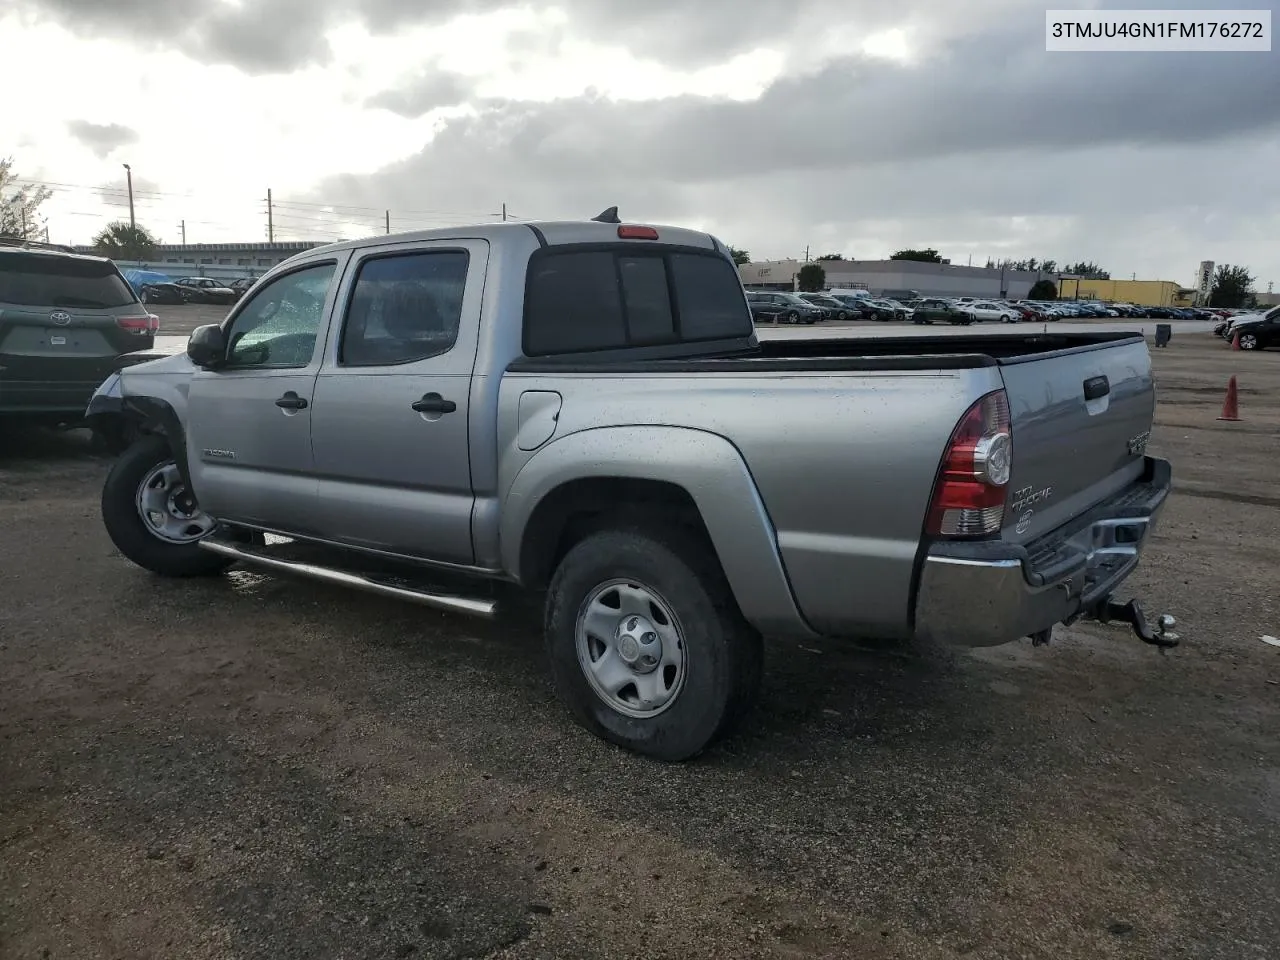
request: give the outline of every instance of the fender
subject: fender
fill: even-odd
[[[778,548],[774,526],[740,452],[723,436],[691,428],[660,426],[627,426],[590,429],[570,434],[539,449],[518,471],[505,492],[500,515],[500,547],[504,568],[520,576],[521,545],[528,523],[540,501],[562,484],[576,480],[618,478],[667,482],[687,491],[698,509],[743,615],[761,632],[776,636],[815,637],[795,603]]]

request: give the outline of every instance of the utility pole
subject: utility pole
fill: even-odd
[[[386,234],[390,235],[390,214],[389,209],[385,211],[385,230]]]
[[[131,230],[136,229],[133,190],[132,185],[131,166],[126,163],[123,166],[127,173],[128,195],[130,218],[130,224]]]
[[[266,201],[267,205],[268,229],[268,242],[274,242],[273,212],[272,193],[271,188],[268,188]]]
[[[180,228],[182,241],[181,241],[183,245],[186,245],[187,240],[186,238],[185,219],[180,221]]]
[[[804,262],[807,263],[809,262],[810,252],[810,247],[806,244]]]
[[[501,218],[502,216],[502,222],[507,222],[507,205],[504,201],[502,204]]]

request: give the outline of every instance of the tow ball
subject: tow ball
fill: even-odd
[[[1136,600],[1120,603],[1109,598],[1097,605],[1093,612],[1094,618],[1101,623],[1120,622],[1130,624],[1135,635],[1144,642],[1155,646],[1163,651],[1178,645],[1180,641],[1179,635],[1170,631],[1176,624],[1175,618],[1167,614],[1160,615],[1153,626]]]

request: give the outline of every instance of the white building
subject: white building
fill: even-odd
[[[1018,271],[901,260],[839,261],[813,261],[826,272],[826,289],[847,288],[866,288],[876,294],[891,296],[993,297],[1024,298],[1038,279],[1056,280],[1056,274],[1043,274],[1037,271]],[[743,285],[749,289],[796,289],[798,272],[806,263],[798,260],[750,262],[739,267]]]

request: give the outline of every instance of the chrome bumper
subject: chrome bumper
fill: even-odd
[[[1143,479],[1063,528],[1026,547],[999,543],[937,543],[929,549],[921,569],[915,607],[915,634],[919,639],[962,646],[994,646],[1036,634],[1082,616],[1107,599],[1136,566],[1169,494],[1172,473],[1168,461],[1147,457]]]

